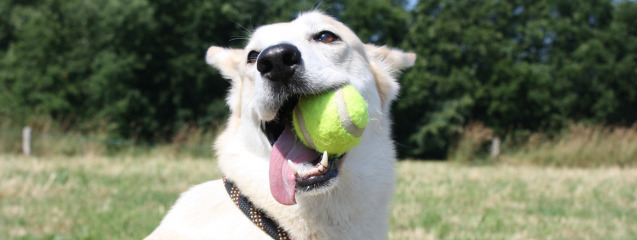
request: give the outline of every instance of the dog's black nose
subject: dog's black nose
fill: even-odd
[[[272,81],[288,81],[294,74],[301,62],[301,52],[293,45],[285,43],[267,47],[259,55],[257,62],[257,69],[265,79],[266,78]]]

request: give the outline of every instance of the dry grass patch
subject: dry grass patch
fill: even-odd
[[[559,133],[531,133],[520,130],[503,137],[503,141],[500,147],[500,155],[493,160],[489,153],[494,135],[491,129],[478,122],[468,124],[459,137],[457,144],[452,148],[448,157],[451,161],[466,163],[500,163],[522,165],[565,167],[607,167],[611,166],[630,167],[637,167],[637,125],[630,127],[572,124],[566,129]]]
[[[624,127],[619,127],[589,126],[581,124],[572,124],[568,131],[556,138],[548,138],[540,134],[534,134],[530,136],[526,144],[516,151],[511,151],[502,158],[503,162],[514,163],[531,164],[547,166],[570,166],[587,167],[610,166],[637,166],[637,125],[630,128]]]

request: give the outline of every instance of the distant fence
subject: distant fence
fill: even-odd
[[[31,127],[25,127],[21,130],[0,131],[0,137],[22,137],[22,151],[24,155],[31,155],[33,151],[32,150],[34,136],[59,137],[72,138],[84,142],[98,142],[106,145],[119,146],[132,146],[150,147],[150,148],[161,145],[153,142],[134,141],[129,139],[113,138],[102,139],[78,135],[64,134],[34,131]],[[212,152],[212,148],[211,145],[205,146],[179,145],[180,149],[201,152]]]

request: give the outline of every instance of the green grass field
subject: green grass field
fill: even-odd
[[[390,239],[637,239],[637,168],[610,168],[568,169],[509,166],[471,166],[451,163],[403,161],[397,164],[398,184],[392,208]],[[174,159],[156,156],[118,157],[61,157],[31,158],[0,154],[0,239],[139,239],[151,232],[181,192],[193,185],[220,176],[214,160],[205,159]]]

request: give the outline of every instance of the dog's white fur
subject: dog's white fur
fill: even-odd
[[[353,32],[341,23],[319,12],[310,12],[301,15],[295,21],[264,26],[256,29],[245,49],[226,49],[212,46],[208,51],[206,57],[207,62],[218,69],[224,77],[230,79],[232,87],[226,100],[231,112],[225,131],[217,138],[215,143],[220,169],[227,178],[232,180],[251,201],[275,220],[295,239],[384,239],[387,233],[389,208],[393,192],[395,155],[390,133],[389,105],[397,94],[398,85],[394,78],[404,69],[414,64],[415,54],[388,48],[363,44]],[[306,193],[296,193],[296,205],[286,206],[276,202],[270,191],[268,173],[270,152],[272,147],[260,129],[260,123],[274,118],[281,103],[289,96],[300,92],[279,91],[261,77],[254,64],[247,64],[246,57],[251,50],[259,51],[280,43],[289,43],[297,47],[301,53],[305,71],[302,79],[303,93],[317,93],[345,84],[352,84],[367,101],[370,120],[359,145],[348,152],[339,171],[336,186]],[[220,179],[200,184],[183,193],[155,231],[146,239],[270,239],[267,235],[253,224],[231,201]],[[312,36],[324,30],[333,32],[340,36],[341,42],[334,44],[327,44],[312,40]]]

